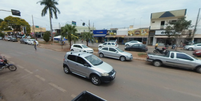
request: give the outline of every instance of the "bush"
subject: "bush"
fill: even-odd
[[[50,39],[50,32],[48,31],[46,31],[43,36],[43,38],[47,43]]]
[[[4,38],[5,34],[0,32],[0,37]]]

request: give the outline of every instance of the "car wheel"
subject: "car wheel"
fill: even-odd
[[[193,48],[190,48],[187,50],[192,51],[193,51]]]
[[[96,75],[92,75],[91,78],[91,82],[95,85],[100,85],[101,83],[101,82],[100,78]]]
[[[155,61],[153,62],[154,66],[159,67],[163,64],[159,61]]]
[[[123,56],[121,56],[120,59],[121,61],[125,61],[127,59]]]
[[[64,66],[64,68],[63,68],[65,73],[68,74],[70,74],[70,68],[69,70],[68,66]]]
[[[103,58],[105,56],[101,53],[100,52],[99,57]]]
[[[102,48],[102,46],[99,46],[99,48]]]
[[[200,66],[196,68],[196,72],[201,73],[201,66]]]

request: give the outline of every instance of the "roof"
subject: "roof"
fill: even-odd
[[[89,53],[83,52],[79,52],[69,51],[71,52],[66,52],[66,54],[70,54],[78,56],[79,54],[80,57],[84,57],[92,55],[94,55]]]
[[[183,9],[179,10],[167,11],[162,12],[152,13],[151,14],[151,19],[157,19],[161,18],[174,17],[178,17],[176,18],[180,17],[184,17],[186,14],[187,9]]]
[[[83,44],[72,44],[75,45],[85,45]]]

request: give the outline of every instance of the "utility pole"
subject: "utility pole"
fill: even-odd
[[[33,31],[36,41],[37,39],[35,32],[35,29],[33,16],[32,14],[32,21],[33,27]]]
[[[90,31],[90,21],[89,19],[88,29],[89,27],[89,33]]]
[[[196,30],[196,29],[198,22],[200,10],[200,7],[199,9],[196,21],[195,27],[193,33],[192,40],[192,44],[194,42],[194,38]]]

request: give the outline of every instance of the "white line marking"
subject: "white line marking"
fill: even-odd
[[[28,72],[28,73],[33,74],[32,72],[27,69],[24,70]]]
[[[40,80],[44,81],[46,80],[38,75],[36,75],[34,76],[40,79]]]
[[[73,94],[72,93],[71,97],[74,98],[77,96]]]
[[[163,88],[170,90],[184,94],[189,95],[196,97],[197,97],[201,98],[201,96],[199,95],[186,92],[173,89],[166,87]]]
[[[25,68],[19,65],[16,66],[22,69]]]
[[[66,92],[66,90],[52,83],[49,83],[49,85],[50,85],[63,92]]]

